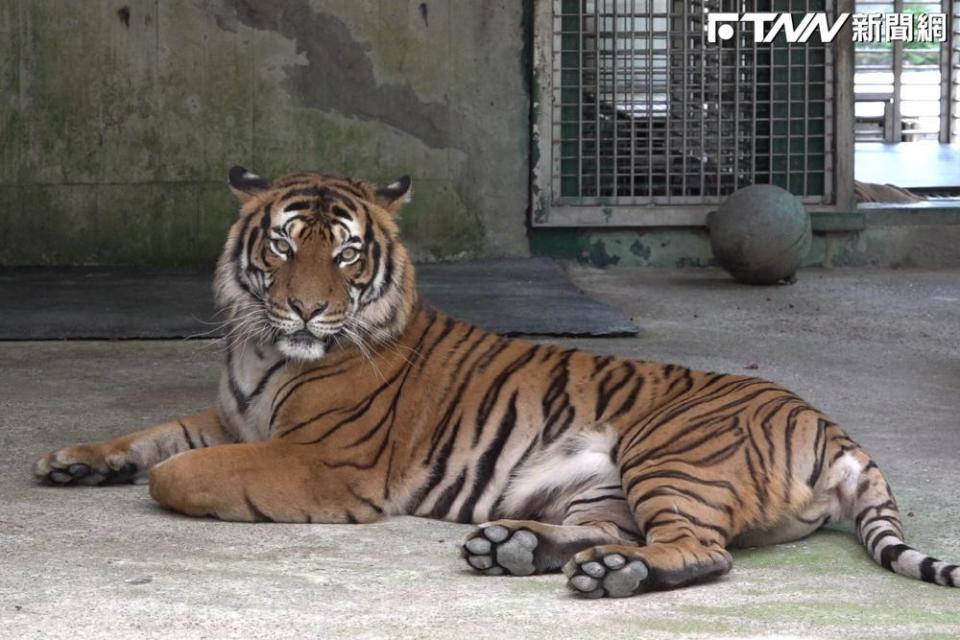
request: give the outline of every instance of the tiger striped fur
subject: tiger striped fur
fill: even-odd
[[[906,546],[894,496],[875,463],[840,427],[796,395],[769,381],[618,358],[504,338],[445,316],[417,296],[413,267],[399,238],[395,215],[411,193],[408,177],[381,189],[366,182],[305,173],[270,182],[235,166],[229,180],[242,205],[239,218],[230,231],[215,279],[216,298],[229,316],[229,345],[216,408],[108,442],[63,448],[38,459],[34,474],[50,484],[97,484],[149,480],[151,495],[164,507],[187,514],[239,521],[366,523],[399,513],[478,524],[461,549],[467,564],[480,573],[522,575],[563,569],[573,590],[587,597],[624,596],[706,580],[731,569],[730,547],[772,544],[802,538],[830,521],[854,518],[859,538],[876,563],[897,573],[953,587],[960,578],[960,570]]]

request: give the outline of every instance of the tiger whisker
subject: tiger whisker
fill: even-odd
[[[378,341],[367,324],[359,318],[354,317],[349,319],[353,328],[361,332],[365,332],[368,338],[372,338],[378,350],[386,350],[396,355],[408,364],[412,366],[414,363],[411,359],[405,356],[400,351],[401,347],[419,357],[423,356],[416,350],[393,341]]]
[[[386,383],[386,379],[382,372],[375,362],[368,347],[364,342],[363,337],[352,328],[345,324],[342,329],[343,332],[357,347],[362,356],[366,359],[382,381]]]

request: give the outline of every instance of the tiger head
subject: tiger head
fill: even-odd
[[[415,304],[414,269],[399,238],[396,214],[411,195],[411,179],[405,176],[383,188],[361,180],[334,177],[317,173],[298,173],[271,182],[240,167],[233,167],[229,174],[230,188],[241,203],[239,219],[231,227],[217,270],[214,289],[218,304],[227,310],[232,339],[274,344],[285,357],[300,360],[318,360],[335,347],[353,345],[360,349],[393,339],[403,330]]]

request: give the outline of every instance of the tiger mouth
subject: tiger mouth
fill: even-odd
[[[281,336],[282,340],[294,346],[307,347],[320,344],[325,347],[329,347],[333,340],[333,335],[318,336],[305,329],[301,329],[289,334],[285,334]]]

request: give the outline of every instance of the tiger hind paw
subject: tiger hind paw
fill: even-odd
[[[534,552],[540,542],[538,535],[527,529],[516,529],[497,523],[491,523],[480,527],[471,534],[461,548],[463,557],[471,568],[486,575],[501,575],[526,576],[536,573],[537,569],[534,558]]]
[[[627,597],[644,591],[651,572],[642,560],[629,560],[619,552],[599,555],[589,550],[577,555],[564,566],[563,571],[568,579],[567,586],[578,595],[589,598],[612,597]]]

